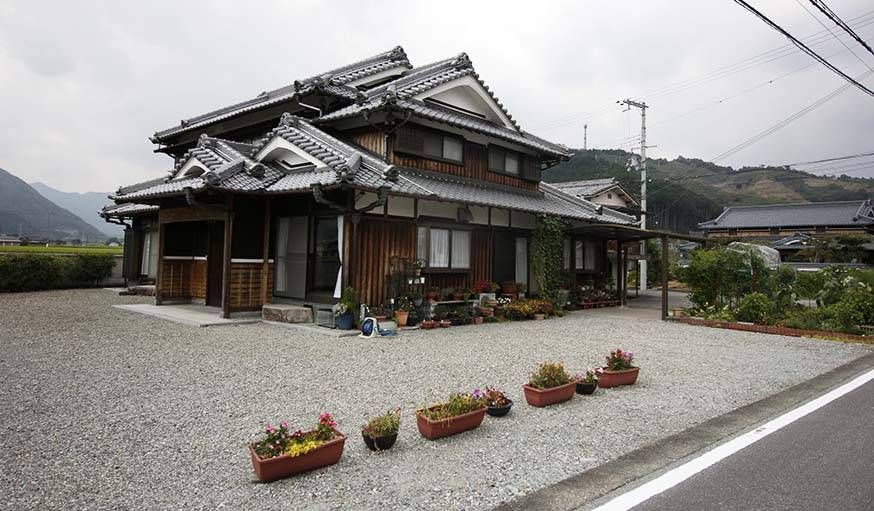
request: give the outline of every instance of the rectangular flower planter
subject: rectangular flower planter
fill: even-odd
[[[609,388],[624,385],[633,385],[636,381],[638,377],[640,368],[635,367],[630,369],[618,371],[611,371],[603,367],[603,372],[599,375],[598,386],[602,388]]]
[[[341,457],[347,436],[335,430],[337,437],[309,452],[298,456],[283,455],[267,459],[261,459],[249,444],[249,448],[253,466],[256,476],[263,482],[269,482],[337,463]]]
[[[417,410],[416,414],[417,418],[417,425],[420,432],[425,439],[434,440],[440,438],[457,434],[469,430],[477,428],[483,421],[487,408],[483,408],[444,420],[433,421],[424,416]]]
[[[547,389],[540,389],[527,384],[523,385],[523,389],[526,400],[530,406],[543,407],[573,399],[576,389],[576,379],[567,384]]]

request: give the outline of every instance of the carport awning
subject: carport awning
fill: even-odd
[[[615,240],[622,242],[629,241],[638,241],[647,239],[668,237],[669,238],[700,242],[712,241],[705,238],[657,230],[642,229],[638,227],[612,224],[587,224],[568,229],[571,234],[577,234],[592,239]]]

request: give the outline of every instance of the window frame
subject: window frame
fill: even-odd
[[[430,273],[470,273],[474,250],[473,245],[473,237],[472,233],[474,229],[440,224],[428,224],[416,224],[416,259],[422,259],[425,263],[423,271]],[[433,267],[430,263],[431,235],[431,229],[444,230],[448,232],[447,254],[448,266],[444,267]],[[466,262],[466,267],[458,267],[453,265],[453,237],[455,231],[468,233],[468,259]],[[425,229],[426,234],[424,240],[424,252],[427,257],[423,257],[418,251],[418,238],[420,229]]]
[[[490,172],[522,179],[525,154],[518,151],[494,144],[489,144],[487,147],[487,165]],[[499,151],[503,157],[504,164],[502,169],[496,169],[492,165],[491,151]],[[517,173],[513,173],[506,171],[507,161],[507,154],[512,154],[516,156],[517,166]]]
[[[562,269],[573,274],[596,274],[606,272],[606,255],[607,251],[606,242],[596,239],[589,239],[582,237],[571,236],[564,239],[570,242],[570,255],[567,267]],[[594,268],[585,268],[587,254],[591,245],[595,246],[591,249],[595,252],[594,259]],[[581,267],[577,263],[577,246],[578,242],[581,246]]]
[[[406,147],[396,147],[393,152],[422,158],[435,161],[464,167],[466,162],[465,145],[465,140],[463,136],[424,126],[415,125],[410,128],[421,132],[423,137],[434,136],[440,137],[441,156],[429,155],[424,150],[420,151]],[[460,143],[461,147],[461,160],[453,160],[445,157],[445,138],[454,139]]]

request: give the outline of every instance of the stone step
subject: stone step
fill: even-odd
[[[281,304],[266,304],[262,306],[262,319],[266,321],[271,321],[287,323],[313,323],[312,309],[303,305]]]

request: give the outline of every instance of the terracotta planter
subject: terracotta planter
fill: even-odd
[[[384,437],[372,438],[362,432],[363,439],[367,447],[372,451],[382,451],[390,449],[395,443],[398,435],[396,434]]]
[[[446,319],[439,321],[439,327],[442,328],[447,328],[451,326],[452,326],[452,322],[449,320],[444,320]]]
[[[418,428],[423,437],[432,440],[453,435],[469,430],[477,428],[483,421],[487,408],[483,408],[444,420],[433,421],[423,416],[420,411],[416,412]]]
[[[483,324],[484,320],[483,316],[473,317],[473,323],[476,324]]]
[[[537,320],[545,320],[545,314],[534,314],[534,319]]]
[[[432,320],[425,320],[421,322],[420,327],[423,329],[434,329],[439,327],[437,326],[439,326],[437,322]]]
[[[269,482],[337,463],[341,457],[347,437],[340,432],[335,430],[337,437],[330,441],[305,454],[293,457],[286,455],[261,460],[250,444],[249,447],[253,468],[258,479],[264,482]]]
[[[603,372],[599,375],[598,386],[602,388],[609,388],[624,385],[633,385],[637,380],[640,369],[636,367],[630,369],[618,371],[611,371],[603,367]]]
[[[491,307],[482,307],[481,306],[480,311],[483,315],[484,316],[494,316],[494,309]]]
[[[402,327],[406,326],[409,316],[409,311],[395,311],[395,318],[397,322],[398,327]]]
[[[572,381],[567,384],[547,389],[540,389],[527,384],[523,385],[523,389],[526,400],[530,406],[543,407],[572,399],[576,390],[577,381]]]

